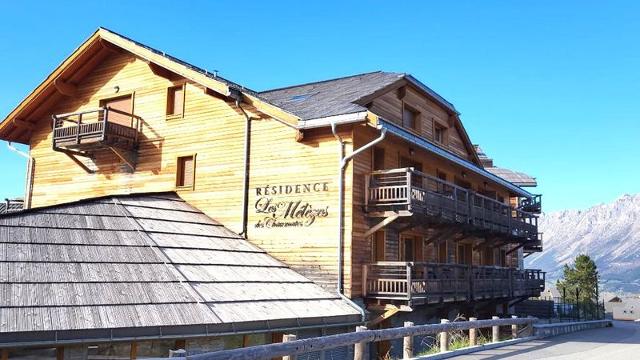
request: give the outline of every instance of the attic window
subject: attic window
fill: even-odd
[[[195,184],[195,155],[184,156],[178,157],[177,162],[176,187],[184,189],[193,189]]]
[[[404,104],[403,108],[403,112],[402,121],[403,127],[410,129],[416,129],[418,120],[419,112],[410,107]]]
[[[434,124],[434,141],[438,143],[444,144],[445,140],[446,128],[442,126],[436,124],[435,126]]]
[[[185,93],[184,89],[184,85],[181,85],[168,88],[167,93],[167,110],[166,114],[173,116],[179,115],[183,115],[184,111]]]

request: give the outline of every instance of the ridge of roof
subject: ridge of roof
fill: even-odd
[[[339,77],[315,81],[281,87],[269,89],[258,92],[261,94],[273,92],[290,89],[307,86],[326,83],[343,80],[356,77],[375,74],[395,74],[404,76],[408,75],[405,73],[389,72],[381,70],[367,72],[356,74],[343,76]]]

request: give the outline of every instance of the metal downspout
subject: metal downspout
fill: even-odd
[[[243,172],[244,176],[243,183],[242,212],[242,230],[239,235],[243,236],[246,240],[247,237],[248,221],[248,210],[249,172],[250,168],[249,164],[250,150],[250,140],[251,122],[251,118],[242,107],[239,100],[236,100],[236,105],[242,112],[245,118],[244,147],[244,168]]]
[[[24,201],[23,208],[27,209],[31,208],[32,179],[33,175],[33,166],[35,161],[33,157],[26,153],[14,147],[11,142],[8,142],[8,148],[19,155],[28,159],[27,166],[27,172],[25,182],[25,188]]]
[[[344,272],[344,265],[343,267],[344,257],[343,251],[344,245],[344,173],[349,161],[359,154],[375,145],[384,139],[386,134],[386,129],[381,129],[379,137],[346,156],[344,155],[345,149],[345,143],[342,138],[338,135],[335,122],[331,122],[331,128],[332,132],[339,144],[339,167],[338,190],[339,197],[338,210],[338,237],[339,241],[338,248],[338,273],[337,294],[343,299],[359,310],[362,317],[362,321],[365,322],[366,318],[365,310],[349,298],[344,295],[344,284],[343,280]]]

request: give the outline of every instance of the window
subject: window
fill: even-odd
[[[384,170],[384,162],[385,152],[383,148],[378,147],[374,147],[373,152],[373,170]]]
[[[187,156],[178,157],[177,165],[177,169],[176,186],[179,188],[189,188],[193,189],[195,184],[195,155],[191,155]]]
[[[405,128],[413,129],[415,130],[417,129],[419,113],[417,111],[406,105],[403,106],[402,123]]]
[[[373,234],[372,240],[372,261],[384,261],[385,234],[384,231],[378,231]]]
[[[436,124],[435,126],[434,124],[434,141],[438,143],[443,144],[445,143],[446,128],[442,126]]]
[[[166,115],[182,115],[184,111],[184,102],[185,96],[184,87],[185,86],[182,85],[178,86],[170,87],[167,92],[167,110]]]
[[[464,264],[471,265],[472,261],[472,248],[471,244],[458,244],[457,247],[457,263],[460,264]]]
[[[438,262],[441,263],[448,263],[448,255],[447,244],[446,242],[442,242],[437,245],[438,255]]]
[[[415,242],[413,237],[402,237],[400,243],[400,253],[401,261],[415,261]]]
[[[131,114],[133,109],[133,104],[132,95],[127,95],[114,98],[100,100],[100,107],[104,108],[108,107],[110,110],[107,115],[109,123],[110,122],[130,127],[133,126],[132,122],[132,118]]]

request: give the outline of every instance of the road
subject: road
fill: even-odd
[[[577,359],[581,360],[600,359],[612,360],[623,359],[640,359],[640,322],[622,322],[614,321],[614,327],[589,330],[518,344],[457,357],[455,359],[473,360],[506,359],[512,360],[523,359],[547,359],[562,360]]]

